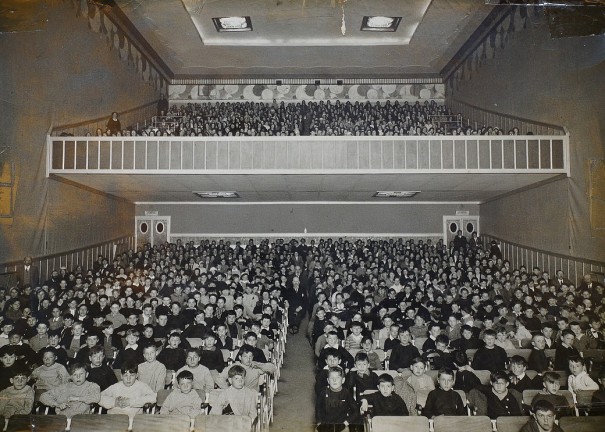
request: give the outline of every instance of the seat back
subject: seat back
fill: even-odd
[[[490,383],[491,372],[488,370],[473,370],[472,372],[478,377],[482,385],[489,385]]]
[[[429,370],[425,373],[430,377],[431,377],[435,385],[437,385],[438,375],[439,371],[437,370]]]
[[[602,431],[605,424],[605,416],[582,416],[578,417],[562,417],[559,422],[560,427],[565,431],[578,432],[591,432]]]
[[[541,390],[523,390],[523,396],[522,401],[524,405],[531,407],[532,401],[537,394],[541,392]],[[573,407],[575,403],[573,395],[570,391],[566,390],[560,390],[561,395],[565,396],[570,407]]]
[[[63,415],[14,415],[9,419],[8,424],[7,431],[12,432],[30,431],[35,430],[54,432],[63,432],[67,425],[67,418]],[[4,427],[4,420],[2,423],[2,427]]]
[[[177,432],[189,432],[191,424],[190,416],[184,415],[162,415],[164,414],[157,415],[139,414],[134,416],[133,427],[133,432],[162,432],[166,431]]]
[[[78,414],[71,418],[71,432],[118,432],[127,431],[130,425],[128,416],[124,414],[108,414],[104,415],[92,414]]]
[[[504,416],[497,418],[496,423],[497,432],[519,432],[520,430],[531,418],[530,416]]]
[[[492,424],[490,418],[486,416],[474,416],[470,417],[466,416],[439,416],[434,419],[434,432],[450,432],[454,431],[475,432],[488,432],[492,430]]]
[[[192,348],[198,348],[203,346],[204,344],[204,340],[201,338],[186,338]]]
[[[372,432],[399,432],[403,431],[410,432],[429,432],[429,421],[426,417],[418,416],[409,417],[405,416],[377,416],[372,418],[371,424],[372,426]]]
[[[592,397],[596,390],[577,390],[576,393],[576,405],[579,407],[590,407],[592,403]]]
[[[527,361],[531,352],[531,349],[515,349],[513,350],[507,350],[506,353],[508,358],[512,358],[513,356],[517,355],[522,357]]]
[[[252,420],[246,416],[222,415],[199,415],[195,418],[194,427],[194,432],[250,432],[252,429]]]

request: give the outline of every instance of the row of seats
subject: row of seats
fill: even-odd
[[[532,418],[528,416],[500,417],[493,422],[487,416],[467,417],[445,416],[436,417],[433,421],[421,416],[413,417],[396,417],[376,416],[366,423],[366,432],[450,432],[454,431],[475,432],[518,432]],[[603,425],[605,421],[605,415],[595,417],[564,417],[559,420],[559,426],[566,432],[595,432],[603,430]]]
[[[191,431],[200,432],[248,432],[256,428],[258,420],[252,421],[248,416],[229,416],[199,415],[194,420],[184,415],[148,415],[144,414],[136,415],[131,423],[128,416],[119,414],[101,416],[93,414],[79,414],[70,419],[62,415],[15,415],[6,423],[2,418],[6,432],[19,432],[37,430],[47,432],[120,432],[129,430],[147,432],[187,432]]]

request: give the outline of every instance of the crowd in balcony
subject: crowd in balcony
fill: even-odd
[[[158,108],[158,116],[138,130],[131,128],[122,129],[113,112],[105,131],[97,129],[97,136],[240,136],[421,136],[444,135],[504,135],[505,131],[491,126],[474,128],[464,122],[461,115],[454,115],[444,106],[432,101],[410,103],[397,101],[376,102],[342,101],[331,101],[285,103],[269,102],[244,102],[192,103],[171,106],[167,111]],[[519,135],[518,127],[506,132],[510,135]]]

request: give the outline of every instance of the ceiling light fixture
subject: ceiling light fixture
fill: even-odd
[[[214,24],[218,32],[234,32],[253,31],[252,27],[251,20],[249,16],[241,16],[239,17],[236,16],[232,17],[220,17],[212,18]]]
[[[236,198],[240,198],[239,194],[234,191],[193,191],[193,195],[194,194],[201,198],[206,199],[210,199],[227,198],[231,199]]]
[[[414,196],[419,193],[421,192],[419,191],[378,191],[372,196],[375,198],[410,198]]]
[[[376,16],[364,16],[362,20],[361,31],[395,32],[396,31],[400,22],[402,18],[400,17]]]

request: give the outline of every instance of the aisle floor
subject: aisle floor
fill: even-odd
[[[279,391],[274,401],[274,422],[270,427],[270,432],[292,432],[296,431],[307,432],[313,431],[315,404],[314,391],[315,377],[314,356],[310,345],[304,334],[308,321],[307,317],[302,323],[300,331],[297,335],[288,334],[284,364],[282,368],[280,380],[278,384]]]

